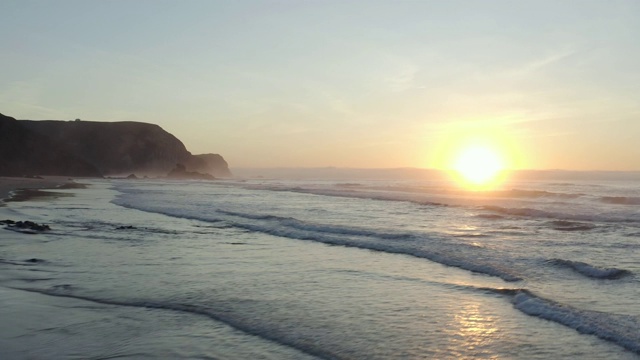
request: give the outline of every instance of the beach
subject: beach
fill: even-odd
[[[297,181],[279,180],[227,181],[143,181],[83,179],[88,188],[50,189],[61,196],[36,197],[10,202],[0,209],[0,218],[51,225],[50,231],[27,234],[0,228],[0,317],[6,321],[0,328],[0,351],[3,359],[46,358],[211,359],[297,359],[486,358],[545,359],[549,358],[636,359],[640,352],[638,294],[637,205],[619,205],[635,201],[635,183],[518,183],[487,198],[443,188],[443,183],[395,181]]]
[[[45,178],[37,178],[15,177],[0,177],[0,203],[7,200],[12,192],[14,192],[20,189],[50,189],[62,185],[71,181],[71,180],[66,177],[54,176],[48,176]]]
[[[44,358],[60,358],[73,355],[73,346],[68,346],[67,351],[61,351],[62,344],[68,343],[69,336],[55,336],[47,335],[47,328],[56,327],[73,328],[72,319],[77,318],[79,311],[77,307],[73,308],[73,301],[46,296],[0,286],[0,297],[2,301],[0,308],[0,318],[4,319],[0,330],[0,355],[5,359]],[[33,191],[48,189],[54,189],[71,181],[66,177],[49,176],[45,178],[0,177],[0,219],[9,219],[17,215],[2,206],[8,201],[27,201],[34,196],[43,195]],[[24,243],[33,240],[26,235],[3,230],[0,236],[1,241],[0,248],[10,242]],[[0,250],[0,264],[13,262],[3,258]],[[5,279],[7,274],[4,268],[0,279]],[[17,339],[30,339],[27,341],[14,341]],[[99,338],[94,338],[92,342],[99,342]],[[91,332],[83,334],[91,337]],[[16,219],[16,221],[23,221],[28,219]],[[82,344],[81,340],[75,344]],[[77,332],[77,336],[83,335]]]

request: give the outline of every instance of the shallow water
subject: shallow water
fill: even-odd
[[[578,357],[591,359],[636,358],[640,352],[639,260],[640,206],[633,204],[639,186],[622,182],[561,184],[538,182],[519,183],[506,190],[489,194],[468,193],[439,182],[372,181],[347,184],[329,181],[264,181],[240,182],[176,182],[94,181],[90,189],[63,190],[76,196],[9,204],[3,211],[5,217],[50,223],[52,232],[30,236],[2,230],[0,286],[22,290],[15,297],[55,297],[54,307],[65,307],[65,320],[51,319],[45,330],[35,325],[11,335],[5,326],[0,335],[0,349],[11,349],[8,359],[49,354],[51,359],[117,356],[124,358],[301,358],[308,357],[345,359],[432,358],[515,358],[538,359]],[[35,257],[43,262],[24,262]]]

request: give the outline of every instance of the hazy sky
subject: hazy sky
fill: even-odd
[[[222,154],[232,167],[315,166],[362,167],[441,167],[443,154],[470,135],[486,134],[510,149],[513,167],[621,170],[640,170],[640,0],[512,1],[384,1],[366,0],[268,1],[161,0],[57,1],[1,0],[0,7],[0,112],[21,119],[81,119],[108,121],[131,120],[156,123],[179,138],[194,153],[213,152]]]

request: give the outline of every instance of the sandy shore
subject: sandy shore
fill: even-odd
[[[14,177],[0,177],[0,204],[8,199],[12,191],[23,189],[50,189],[58,187],[74,181],[67,177],[59,176],[48,176],[42,179]]]
[[[35,359],[73,357],[74,347],[87,345],[81,343],[85,341],[90,344],[99,342],[97,336],[89,332],[85,334],[78,334],[76,328],[80,328],[77,324],[88,321],[99,323],[99,321],[114,321],[109,317],[105,316],[103,320],[93,312],[82,309],[90,305],[97,308],[103,306],[74,299],[52,297],[31,292],[12,289],[0,286],[0,296],[3,300],[0,309],[0,317],[3,321],[0,331],[0,353],[3,359],[24,359],[31,358]],[[75,334],[65,334],[64,330],[74,330]]]
[[[83,309],[90,305],[93,309],[106,308],[110,306],[74,299],[54,297],[6,287],[5,281],[13,277],[10,265],[3,264],[3,252],[0,252],[0,274],[0,297],[2,305],[0,309],[0,318],[3,322],[0,326],[0,359],[18,359],[71,358],[75,356],[78,348],[86,347],[86,344],[100,344],[99,331],[86,331],[85,323],[89,322],[94,328],[110,330],[108,325],[117,320],[117,316],[105,315],[101,317],[99,312]],[[26,201],[32,196],[38,196],[38,189],[52,189],[74,182],[67,177],[47,177],[43,179],[0,177],[0,219],[11,218],[12,214],[3,204],[12,192],[18,192],[17,196],[12,197],[12,201]],[[17,243],[37,242],[38,238],[11,231],[5,231],[0,224],[0,237],[5,247]]]

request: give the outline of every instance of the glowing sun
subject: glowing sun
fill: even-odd
[[[459,177],[466,183],[474,188],[478,188],[490,186],[496,181],[500,174],[505,168],[503,160],[499,153],[489,147],[480,145],[473,145],[464,148],[459,152],[457,157],[454,159],[453,168]]]

